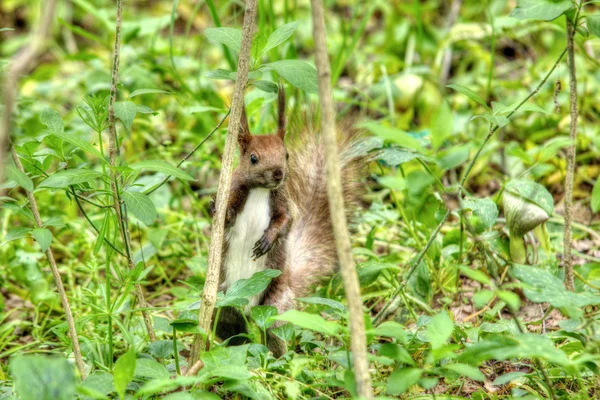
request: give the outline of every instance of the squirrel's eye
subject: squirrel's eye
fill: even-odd
[[[258,159],[256,155],[255,154],[251,154],[250,159],[250,160],[252,164],[256,164],[258,161]]]

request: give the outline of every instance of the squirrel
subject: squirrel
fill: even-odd
[[[221,269],[221,290],[226,291],[238,279],[248,279],[255,273],[268,268],[280,270],[281,274],[273,280],[264,292],[250,299],[244,311],[247,315],[251,307],[258,305],[268,305],[276,307],[279,314],[294,308],[295,298],[306,296],[312,284],[334,272],[337,265],[337,256],[328,202],[324,152],[319,135],[312,126],[306,126],[286,143],[285,91],[280,85],[278,97],[278,128],[276,133],[267,135],[251,135],[246,114],[243,107],[238,142],[240,150],[239,164],[233,174],[230,195],[226,210],[224,254]],[[339,126],[337,130],[345,136],[338,140],[346,214],[349,219],[360,207],[363,187],[360,182],[365,164],[360,156],[352,155],[353,145],[359,140],[359,132],[354,129],[350,120],[345,126]],[[233,345],[245,343],[246,322],[236,308],[224,307],[220,313],[216,330],[217,336]],[[277,358],[285,352],[285,344],[268,331],[267,345]],[[215,208],[214,198],[210,205],[213,215]],[[281,324],[277,322],[271,329]]]

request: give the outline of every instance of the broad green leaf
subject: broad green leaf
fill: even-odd
[[[422,150],[422,145],[418,140],[408,135],[405,131],[385,126],[376,122],[368,122],[360,125],[365,128],[377,136],[385,140],[393,142],[401,147],[419,151]]]
[[[441,312],[432,318],[430,320],[427,326],[428,337],[433,349],[437,349],[445,345],[447,341],[451,336],[454,329],[454,325],[451,319],[446,311],[442,310]]]
[[[124,354],[116,361],[113,372],[114,376],[114,384],[117,392],[120,398],[124,400],[127,386],[133,379],[136,368],[136,353],[132,347],[128,352]]]
[[[37,228],[33,229],[33,235],[35,239],[41,247],[42,251],[46,251],[50,245],[52,241],[52,234],[49,229],[43,228]]]
[[[152,356],[156,358],[160,358],[164,359],[170,357],[173,353],[173,345],[172,340],[158,340],[153,342],[148,345],[148,351]],[[177,347],[178,351],[185,349],[184,345],[177,340]]]
[[[591,198],[591,207],[593,212],[596,213],[600,210],[600,176],[596,181],[593,187]]]
[[[289,310],[277,317],[277,320],[289,322],[302,328],[311,330],[332,336],[337,335],[341,328],[341,327],[338,323],[326,320],[319,315],[304,312],[297,310]]]
[[[127,191],[123,193],[124,201],[127,207],[133,214],[137,218],[147,226],[151,226],[156,219],[158,214],[153,202],[147,195],[137,192],[129,192]]]
[[[359,280],[361,287],[367,286],[375,282],[378,278],[382,271],[388,270],[392,273],[396,274],[401,271],[397,265],[389,263],[385,263],[374,261],[369,261],[360,266],[358,270],[358,274]]]
[[[222,44],[234,50],[239,53],[241,48],[242,32],[237,29],[226,27],[220,27],[216,28],[206,28],[205,33],[206,37],[217,42]]]
[[[407,340],[407,336],[406,329],[402,325],[394,321],[386,321],[378,326],[366,332],[369,334],[372,334],[376,336],[388,337],[397,339],[401,343],[405,344]]]
[[[188,181],[194,181],[195,179],[180,169],[171,165],[168,162],[160,160],[145,160],[147,161],[142,161],[129,165],[129,169],[130,168],[137,171],[147,170],[164,173],[168,175],[173,176],[180,179]]]
[[[406,180],[402,177],[398,176],[383,176],[378,179],[379,184],[390,189],[401,191],[405,190],[407,186]]]
[[[7,177],[13,180],[21,187],[30,192],[34,191],[34,186],[33,182],[30,177],[15,167],[11,165],[6,167],[7,173]]]
[[[573,0],[517,0],[517,7],[511,12],[510,16],[514,18],[522,20],[527,19],[534,19],[548,21],[554,20],[573,7]]]
[[[439,108],[433,114],[431,125],[431,140],[434,151],[441,147],[447,137],[451,135],[454,123],[454,116],[450,107],[446,101],[443,101]]]
[[[525,372],[510,372],[496,378],[492,383],[494,386],[504,385],[515,380],[517,380],[527,375],[527,373]]]
[[[545,187],[533,181],[525,179],[514,179],[507,184],[505,190],[513,194],[518,196],[527,201],[537,205],[545,211],[549,216],[552,215],[554,207],[554,201],[552,196]]]
[[[96,372],[89,375],[81,384],[84,388],[92,390],[102,396],[108,396],[109,393],[115,392],[114,379],[112,375],[108,373],[104,372]]]
[[[597,37],[600,37],[600,15],[591,15],[586,17],[586,20],[587,26],[590,32],[591,33]]]
[[[14,388],[18,396],[21,400],[70,400],[75,398],[76,386],[76,381],[73,367],[66,359],[39,355],[27,355],[23,356],[18,356],[10,360],[9,366],[10,374],[14,380]]]
[[[476,234],[479,234],[490,228],[495,224],[499,214],[498,209],[494,201],[489,198],[478,199],[474,198],[463,200],[461,204],[461,210],[465,211],[470,210],[472,215],[466,215]]]
[[[482,105],[489,111],[490,111],[488,106],[484,100],[475,92],[469,88],[461,85],[455,84],[451,84],[446,86],[452,89],[453,89],[466,96],[478,103]]]
[[[334,310],[339,313],[343,314],[347,312],[346,306],[340,302],[332,299],[317,297],[308,297],[304,298],[296,298],[296,300],[304,303],[318,305],[322,305]]]
[[[281,271],[272,269],[268,269],[254,273],[250,279],[241,279],[237,281],[227,290],[226,297],[231,298],[241,297],[245,298],[253,296],[258,294],[265,290],[273,278],[278,277],[281,273]]]
[[[71,134],[63,132],[54,132],[53,135],[74,146],[94,155],[99,158],[104,162],[107,162],[100,152],[92,145],[86,141],[80,138],[74,134]]]
[[[278,91],[278,86],[274,83],[270,81],[262,80],[257,80],[252,83],[255,87],[265,92],[272,93],[277,93]]]
[[[68,186],[92,181],[93,180],[102,177],[102,173],[93,170],[85,169],[70,169],[68,170],[62,170],[57,172],[50,176],[40,183],[39,187],[52,188],[67,188]]]
[[[275,328],[271,329],[271,333],[272,333],[279,338],[284,341],[287,342],[291,341],[294,336],[294,329],[292,324],[291,323],[287,323],[285,324]]]
[[[40,117],[40,121],[47,126],[49,132],[55,134],[59,134],[64,132],[64,125],[63,120],[61,116],[58,112],[53,109],[49,107],[45,107],[42,112]]]
[[[170,374],[164,365],[150,358],[141,358],[136,361],[135,372],[135,377],[140,377],[152,379],[164,379],[169,378]]]
[[[388,379],[386,389],[387,393],[391,395],[399,395],[403,393],[407,390],[419,380],[422,376],[423,370],[416,368],[405,368],[397,371],[391,374]]]
[[[498,298],[506,303],[506,305],[514,311],[518,311],[519,310],[520,302],[519,296],[513,292],[504,290],[501,290],[497,292],[497,294]]]
[[[318,93],[317,72],[315,68],[306,62],[298,60],[282,60],[263,65],[266,67],[274,69],[279,75],[293,85],[309,93]]]
[[[31,228],[25,227],[17,227],[19,228],[14,228],[7,232],[6,236],[3,238],[3,242],[6,243],[15,240],[20,239],[28,235],[32,230]]]
[[[478,270],[475,270],[468,267],[469,266],[460,265],[459,268],[462,273],[469,278],[483,284],[487,284],[490,282],[490,278],[484,273]]]
[[[133,91],[128,97],[128,98],[132,98],[136,96],[148,94],[170,94],[172,93],[164,90],[154,89],[140,89]]]
[[[385,343],[380,346],[378,353],[380,355],[405,364],[413,366],[417,366],[415,362],[405,348],[399,345],[392,343]]]
[[[236,80],[236,73],[232,71],[224,69],[215,69],[217,70],[209,71],[205,76],[210,79],[221,80]]]
[[[262,33],[257,34],[253,39],[252,44],[251,54],[254,59],[255,60],[260,61],[261,58],[264,53],[263,52],[264,49],[267,43],[268,38],[267,38],[266,34]]]
[[[444,366],[444,370],[445,369],[452,371],[462,376],[464,376],[476,381],[484,382],[486,379],[485,375],[477,368],[473,366],[460,363],[455,364],[448,364]]]
[[[121,121],[124,125],[128,131],[130,130],[134,119],[137,113],[137,105],[130,101],[121,101],[114,104],[114,110],[115,114]]]
[[[417,153],[411,152],[401,148],[392,147],[390,148],[386,148],[377,153],[377,159],[384,162],[390,166],[396,166],[410,161],[417,158],[421,158],[421,155]]]
[[[300,22],[291,22],[284,25],[277,29],[270,35],[264,48],[261,53],[262,54],[266,53],[272,49],[278,46],[284,42],[291,37]]]
[[[277,308],[272,306],[261,305],[259,306],[252,307],[251,312],[251,317],[259,327],[264,330],[268,329],[275,322],[274,317],[278,315]]]
[[[456,168],[467,161],[469,158],[471,146],[469,145],[463,145],[461,146],[450,146],[447,150],[442,153],[438,153],[438,164],[441,169],[447,170]]]
[[[473,295],[472,299],[473,303],[477,309],[480,309],[492,300],[494,293],[493,291],[483,289],[485,290],[479,290]]]

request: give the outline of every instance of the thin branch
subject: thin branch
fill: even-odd
[[[374,319],[373,324],[377,325],[384,321],[386,317],[396,311],[400,303],[395,298],[403,291],[408,281],[423,258],[429,247],[433,242],[451,214],[448,210],[430,237],[425,248],[420,252],[410,268],[406,278],[403,282],[394,292],[381,310]],[[507,115],[507,119],[512,116],[530,99],[536,94],[547,81],[557,67],[567,51],[566,47],[561,53],[551,68],[536,87]],[[488,133],[471,161],[467,167],[461,180],[458,193],[458,197],[460,198],[467,179],[474,165],[488,141],[499,128],[498,125],[490,126]]]
[[[222,125],[228,116],[230,115],[231,110],[230,108],[227,112],[212,131],[191,151],[180,160],[176,167],[180,168],[182,164],[186,161],[216,132]],[[171,175],[168,175],[164,180],[155,186],[144,193],[149,195],[156,191],[170,179]]]
[[[51,33],[57,0],[47,0],[41,4],[44,4],[37,30],[33,33],[31,39],[27,41],[27,45],[15,55],[6,73],[3,86],[4,92],[3,100],[4,108],[2,118],[0,121],[0,182],[3,181],[3,171],[5,163],[5,148],[8,141],[11,129],[12,119],[13,112],[17,95],[17,89],[21,75],[26,74],[47,46],[47,41]]]
[[[239,54],[237,74],[232,101],[228,130],[222,161],[222,167],[216,199],[216,211],[213,221],[206,278],[202,296],[202,301],[199,313],[199,325],[207,334],[207,340],[210,340],[210,330],[220,276],[224,236],[224,225],[227,200],[229,196],[232,177],[234,156],[244,100],[244,92],[247,80],[250,61],[250,53],[255,24],[257,0],[247,0],[243,23],[241,48]],[[194,365],[199,359],[201,351],[206,348],[206,344],[200,335],[196,335],[192,345],[190,358],[187,365]]]
[[[52,249],[48,247],[45,252],[47,258],[50,265],[53,276],[57,289],[65,314],[70,337],[72,342],[73,351],[76,365],[83,380],[87,375],[82,358],[81,352],[74,320],[70,305],[67,296],[58,267],[55,260]],[[36,200],[32,192],[26,190],[27,195],[35,222],[38,228],[43,228],[43,223],[39,211]],[[13,145],[11,149],[13,160],[17,168],[23,173],[26,172]]]
[[[338,150],[336,125],[331,83],[331,73],[329,57],[327,51],[327,37],[323,5],[322,0],[311,0],[311,6],[313,21],[313,36],[315,44],[315,54],[318,77],[318,81],[321,116],[321,131],[325,155],[327,183],[329,206],[340,268],[348,304],[354,376],[356,381],[357,393],[360,398],[371,399],[373,396],[369,371],[367,345],[364,322],[364,314],[359,282],[355,264],[353,259],[351,243],[347,225],[344,203],[339,155]]]
[[[116,101],[120,55],[121,28],[122,22],[122,0],[117,0],[117,9],[115,33],[115,40],[113,58],[110,94],[108,107],[109,127],[109,151],[111,171],[111,187],[113,194],[115,212],[119,223],[121,238],[124,246],[129,268],[132,272],[135,268],[131,251],[131,242],[125,219],[126,219],[126,207],[121,201],[119,182],[119,177],[115,169],[117,158],[119,152],[115,116],[114,105]],[[156,337],[153,330],[152,321],[148,311],[142,310],[143,319],[149,336],[151,341],[155,341]],[[140,308],[144,309],[148,307],[144,298],[143,292],[140,284],[135,284],[135,294]]]

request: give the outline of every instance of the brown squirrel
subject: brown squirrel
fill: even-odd
[[[253,136],[250,131],[246,114],[243,109],[239,136],[240,156],[239,165],[233,173],[231,192],[226,213],[226,238],[221,273],[221,289],[225,291],[237,280],[250,278],[254,273],[269,268],[283,271],[262,294],[250,299],[244,311],[248,313],[251,307],[257,305],[275,306],[280,314],[294,307],[294,299],[306,295],[311,285],[334,272],[337,260],[328,202],[324,152],[319,135],[309,125],[293,137],[289,146],[285,146],[286,126],[285,110],[286,106],[285,91],[280,86],[278,98],[278,131],[274,134]],[[351,125],[337,128],[344,136],[339,142],[345,204],[348,218],[359,208],[362,189],[361,181],[363,161],[351,151],[358,135]],[[217,335],[222,339],[231,338],[230,344],[242,344],[246,338],[234,336],[246,333],[245,321],[235,308],[223,307],[217,325]],[[269,333],[268,346],[275,356],[280,356],[285,350],[282,342]],[[214,213],[214,200],[210,208]]]

